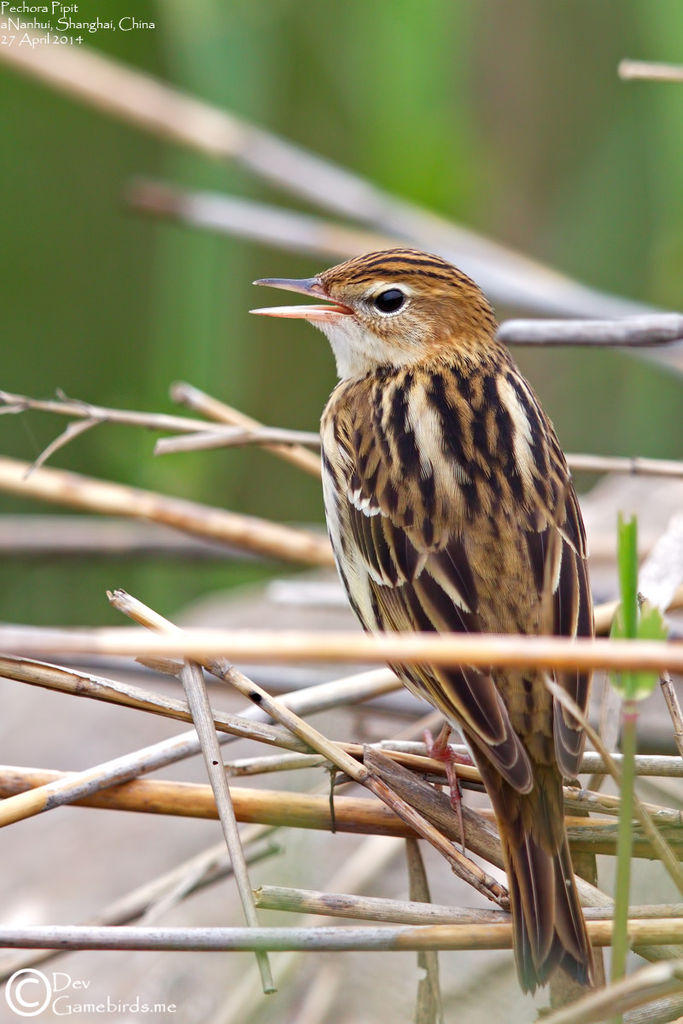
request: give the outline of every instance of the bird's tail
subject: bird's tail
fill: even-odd
[[[561,967],[581,985],[594,985],[594,961],[576,885],[563,816],[562,780],[555,769],[539,770],[533,791],[522,795],[508,784],[484,758],[478,756],[477,761],[497,817],[508,877],[513,925],[515,958],[521,986],[526,991],[535,991],[537,986],[544,985],[557,967]]]

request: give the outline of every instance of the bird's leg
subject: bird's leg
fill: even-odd
[[[450,792],[450,803],[457,815],[461,835],[462,851],[466,853],[464,823],[462,805],[462,789],[454,767],[456,763],[472,765],[471,758],[467,755],[462,755],[453,750],[448,741],[452,730],[449,723],[445,722],[435,740],[429,730],[425,730],[423,736],[428,756],[444,764]]]

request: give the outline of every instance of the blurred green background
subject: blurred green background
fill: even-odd
[[[408,198],[602,289],[670,308],[680,308],[683,269],[683,86],[619,82],[616,70],[621,57],[683,61],[683,7],[678,0],[519,0],[513,5],[493,0],[381,0],[323,4],[310,0],[165,0],[161,3],[102,0],[87,9],[105,19],[131,15],[156,22],[155,30],[90,34],[85,45],[101,50],[331,159]],[[270,424],[312,429],[334,381],[333,361],[322,336],[302,324],[261,322],[246,311],[264,300],[249,284],[257,276],[307,276],[327,263],[147,219],[128,210],[122,196],[132,176],[143,174],[185,186],[292,204],[243,172],[176,149],[53,92],[1,64],[3,333],[0,388],[44,398],[61,388],[70,396],[117,407],[173,411],[167,394],[171,381],[185,379]],[[569,451],[680,457],[680,382],[660,370],[617,353],[518,353]],[[51,464],[285,521],[323,521],[317,483],[258,451],[225,451],[153,458],[150,434],[103,425],[71,444]],[[5,560],[0,589],[0,619],[31,622],[118,622],[104,600],[105,587],[124,586],[169,613],[200,592],[264,574],[263,567],[155,561],[81,564]],[[0,417],[0,453],[31,460],[65,424],[52,416]],[[39,506],[0,496],[0,512],[39,512]]]

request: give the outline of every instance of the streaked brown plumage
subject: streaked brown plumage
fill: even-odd
[[[577,635],[592,635],[593,621],[583,523],[567,466],[551,423],[497,335],[494,314],[477,284],[439,257],[406,248],[363,255],[305,281],[271,279],[257,282],[324,298],[326,306],[275,307],[258,313],[307,318],[326,333],[334,350],[340,380],[322,416],[323,483],[327,523],[337,565],[352,607],[367,631],[410,630]],[[562,777],[575,777],[583,747],[582,729],[556,705],[537,672],[393,666],[409,689],[426,699],[464,733],[497,815],[509,880],[518,972],[525,991],[544,983],[559,964],[584,985],[593,982],[592,956],[575,884],[563,818]],[[559,681],[583,709],[587,705],[590,677],[566,672]]]

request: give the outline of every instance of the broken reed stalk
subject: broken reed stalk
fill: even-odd
[[[273,698],[263,689],[226,662],[201,658],[197,659],[214,674],[228,682],[247,698],[281,724],[288,728],[315,751],[322,754],[337,767],[355,781],[367,787],[443,855],[457,874],[483,894],[496,902],[505,902],[507,898],[506,889],[462,854],[412,808],[392,792],[386,785],[340,747],[298,716],[283,702]],[[181,635],[183,631],[126,593],[119,590],[109,598],[119,610],[150,628]]]

